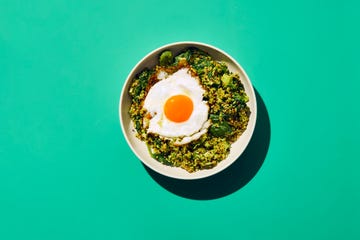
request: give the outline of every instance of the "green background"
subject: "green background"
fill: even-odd
[[[352,1],[252,1],[248,0],[214,1],[72,1],[68,0],[38,1],[0,0],[0,239],[107,239],[360,239],[359,223],[360,213],[359,149],[360,119],[359,95],[360,85],[359,68],[359,5]],[[248,73],[263,105],[257,139],[246,157],[240,158],[252,172],[246,179],[240,180],[247,171],[239,165],[219,178],[190,183],[163,178],[144,168],[128,147],[121,131],[118,115],[118,101],[125,78],[133,67],[145,54],[164,44],[185,40],[200,41],[220,47],[238,60]],[[258,160],[257,166],[251,166],[251,158]],[[255,151],[261,149],[261,156]]]

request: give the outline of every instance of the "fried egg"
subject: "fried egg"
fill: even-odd
[[[182,145],[197,139],[206,132],[210,124],[208,117],[209,107],[206,101],[203,101],[203,95],[205,91],[199,82],[199,80],[191,75],[188,68],[183,68],[170,75],[158,74],[160,81],[151,87],[145,99],[143,107],[147,111],[147,115],[150,120],[147,119],[145,124],[148,125],[147,132],[157,134],[161,137],[169,139],[176,138],[175,144]]]

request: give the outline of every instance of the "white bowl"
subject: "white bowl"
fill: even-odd
[[[124,135],[129,146],[137,157],[149,168],[163,175],[178,179],[198,179],[211,176],[225,169],[238,159],[247,146],[252,136],[255,127],[257,112],[257,107],[255,93],[249,78],[242,67],[229,55],[223,51],[213,46],[198,42],[175,42],[156,49],[148,54],[136,64],[128,76],[122,89],[119,105],[119,114],[121,126]],[[204,51],[211,55],[213,59],[225,62],[231,72],[237,72],[240,76],[241,81],[249,98],[248,106],[249,106],[251,113],[247,128],[237,141],[232,144],[230,152],[226,159],[225,159],[212,169],[201,170],[193,173],[190,173],[181,168],[167,166],[152,158],[149,153],[146,144],[138,139],[135,135],[135,131],[128,112],[131,104],[131,99],[128,93],[129,88],[132,81],[136,75],[146,68],[153,68],[158,62],[159,54],[165,50],[171,50],[175,56],[189,47],[195,47]]]

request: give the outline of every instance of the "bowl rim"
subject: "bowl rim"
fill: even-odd
[[[138,159],[146,166],[156,172],[162,175],[172,178],[183,180],[194,180],[208,177],[212,176],[221,172],[238,160],[243,153],[247,147],[253,135],[253,134],[257,120],[257,104],[256,97],[253,85],[250,79],[247,74],[243,68],[233,57],[223,50],[219,48],[209,44],[201,42],[195,41],[177,41],[160,46],[149,52],[143,57],[139,60],[131,70],[123,83],[122,89],[120,95],[119,106],[118,106],[120,125],[125,139],[127,144]],[[251,114],[253,118],[253,122],[250,127],[250,121],[245,131],[248,131],[248,139],[244,144],[243,149],[236,158],[222,165],[222,167],[217,169],[218,165],[211,169],[216,169],[215,171],[208,172],[208,174],[196,175],[185,177],[175,176],[165,171],[160,170],[155,168],[145,161],[138,153],[132,144],[128,136],[123,123],[122,112],[122,104],[127,93],[128,89],[128,82],[132,80],[131,77],[136,75],[142,69],[138,69],[141,64],[150,57],[157,53],[179,45],[185,45],[187,49],[192,46],[195,47],[202,47],[211,49],[216,52],[228,58],[241,72],[245,77],[248,84],[248,91],[246,92],[253,101],[254,108],[252,109]],[[199,171],[205,171],[204,169]]]

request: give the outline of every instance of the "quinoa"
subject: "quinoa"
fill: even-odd
[[[227,66],[224,62],[215,61],[210,55],[196,48],[189,48],[174,57],[170,51],[164,51],[159,57],[159,63],[153,69],[145,69],[134,78],[129,90],[129,94],[132,100],[129,113],[136,130],[136,136],[147,144],[151,156],[158,161],[166,165],[176,167],[180,167],[191,173],[200,170],[213,168],[221,161],[225,159],[229,153],[231,144],[237,140],[242,134],[246,130],[251,112],[247,104],[249,100],[242,83],[238,74],[230,72]],[[150,88],[160,80],[156,77],[160,71],[171,74],[184,67],[189,68],[192,75],[198,77],[202,86],[205,90],[203,100],[207,102],[209,109],[208,119],[211,119],[211,124],[207,132],[198,139],[184,145],[179,146],[175,144],[177,138],[171,139],[165,139],[154,133],[147,133],[147,128],[145,123],[150,120],[143,106],[144,101]]]

